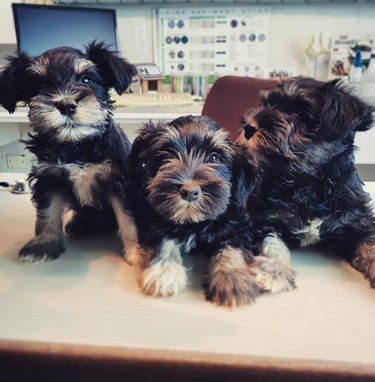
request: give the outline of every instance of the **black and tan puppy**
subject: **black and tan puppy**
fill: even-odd
[[[369,196],[363,189],[363,184],[354,166],[354,138],[357,131],[366,131],[372,126],[374,109],[355,96],[337,80],[326,83],[301,77],[281,82],[277,87],[262,95],[262,106],[248,111],[244,118],[244,127],[239,140],[254,156],[258,168],[262,173],[261,182],[249,203],[249,210],[258,229],[258,239],[263,239],[262,254],[258,257],[260,270],[258,280],[266,290],[290,289],[289,277],[283,279],[282,274],[292,275],[288,246],[305,246],[317,244],[331,248],[346,259],[369,279],[371,285],[375,287],[375,233],[374,216]],[[275,282],[275,272],[282,276]]]
[[[205,250],[212,259],[209,268],[206,294],[208,299],[220,305],[232,306],[251,303],[260,292],[251,269],[252,261],[252,239],[251,222],[246,211],[246,201],[255,184],[255,176],[245,150],[237,150],[230,141],[227,134],[213,121],[206,117],[182,117],[167,124],[146,124],[134,142],[130,158],[131,176],[131,185],[128,189],[128,205],[132,210],[137,225],[140,250],[138,256],[128,257],[129,262],[139,264],[141,269],[140,286],[145,294],[160,296],[175,295],[185,288],[187,280],[186,270],[182,262],[182,256],[190,252],[193,248],[205,245]]]
[[[112,117],[112,105],[108,93],[109,88],[114,87],[118,93],[122,93],[129,85],[135,72],[134,67],[111,51],[102,43],[93,42],[87,48],[86,52],[67,47],[52,49],[33,59],[23,52],[7,58],[9,62],[0,75],[0,102],[10,113],[14,112],[17,102],[24,101],[29,107],[29,116],[31,133],[26,145],[29,150],[36,155],[39,163],[32,168],[30,175],[33,201],[37,211],[35,237],[22,248],[19,255],[22,261],[35,262],[55,259],[64,251],[63,216],[65,208],[72,208],[77,214],[68,227],[71,232],[87,231],[91,226],[115,213],[117,218],[121,236],[125,245],[130,239],[130,246],[135,234],[131,220],[123,211],[120,193],[131,146],[125,134],[115,123]]]

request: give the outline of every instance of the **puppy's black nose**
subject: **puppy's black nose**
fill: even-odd
[[[247,124],[245,124],[243,125],[244,131],[244,135],[247,140],[248,140],[253,136],[256,131],[257,130],[255,126]]]
[[[58,110],[59,110],[61,114],[70,116],[74,114],[77,108],[77,102],[73,100],[60,100],[62,101],[57,102],[56,106]]]
[[[182,186],[181,187],[179,191],[180,191],[181,198],[189,202],[191,202],[197,200],[201,194],[201,189],[200,187],[195,185],[190,185],[186,184]]]

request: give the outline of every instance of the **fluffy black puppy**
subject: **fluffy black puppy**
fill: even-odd
[[[187,278],[185,269],[182,263],[182,255],[203,244],[210,246],[204,248],[212,258],[208,273],[207,298],[220,305],[231,306],[250,303],[261,292],[251,271],[252,257],[252,243],[251,222],[246,211],[246,201],[255,184],[255,175],[245,151],[237,150],[230,141],[227,134],[213,121],[206,117],[194,117],[188,116],[177,119],[168,124],[145,124],[133,144],[129,162],[131,169],[130,186],[127,190],[128,201],[127,205],[131,207],[138,230],[138,238],[140,246],[138,255],[127,259],[132,263],[137,263],[141,267],[140,286],[145,294],[166,296],[176,294],[185,288]]]
[[[30,178],[33,193],[32,198],[37,210],[36,237],[27,243],[20,252],[21,261],[34,262],[56,259],[64,249],[63,226],[63,212],[68,207],[77,212],[76,218],[69,224],[70,231],[77,232],[86,231],[100,219],[110,218],[113,210],[118,220],[121,236],[125,245],[129,237],[131,241],[134,235],[131,219],[124,213],[120,196],[122,180],[126,168],[131,146],[126,136],[114,122],[111,111],[112,103],[109,98],[108,89],[114,87],[119,94],[127,88],[136,72],[134,67],[118,56],[102,43],[92,42],[84,53],[74,48],[65,47],[52,49],[33,59],[23,52],[7,58],[9,62],[0,75],[0,102],[10,113],[14,112],[17,102],[22,101],[29,105],[29,119],[32,132],[26,143],[27,148],[37,156],[38,164],[31,169]]]
[[[297,247],[317,244],[331,248],[349,261],[370,280],[371,285],[375,287],[375,233],[374,216],[369,196],[363,189],[363,184],[354,165],[354,138],[357,131],[367,131],[373,123],[373,108],[355,96],[338,81],[322,82],[307,78],[301,77],[284,81],[263,95],[261,107],[246,112],[244,127],[239,139],[254,156],[263,179],[249,202],[249,209],[259,230],[259,239],[263,238],[262,255],[258,257],[260,271],[258,279],[263,287],[270,290],[289,289],[292,272],[289,252],[284,242]],[[282,277],[275,282],[275,273]]]

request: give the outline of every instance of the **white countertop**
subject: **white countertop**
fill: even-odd
[[[180,106],[158,106],[138,107],[116,108],[113,112],[114,118],[118,123],[123,122],[139,124],[151,120],[172,120],[181,116],[189,114],[194,115],[201,115],[202,103],[197,103],[196,105]],[[16,109],[15,113],[10,114],[4,109],[0,107],[0,123],[29,123],[28,114],[28,108],[24,107],[20,107]]]
[[[13,195],[8,190],[0,188],[0,302],[0,339],[114,346],[143,349],[180,350],[300,359],[353,362],[375,364],[374,342],[375,292],[361,275],[338,257],[311,249],[293,252],[293,264],[298,273],[296,291],[260,296],[255,305],[232,310],[216,307],[204,299],[201,283],[206,261],[198,257],[186,256],[186,265],[191,267],[189,287],[181,295],[169,298],[155,298],[143,296],[138,289],[134,269],[127,265],[120,256],[121,244],[115,234],[67,240],[67,251],[57,261],[33,265],[19,263],[17,254],[22,245],[33,236],[35,215],[29,195]],[[375,192],[375,183],[367,186]]]

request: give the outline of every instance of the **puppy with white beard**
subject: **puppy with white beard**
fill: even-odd
[[[8,64],[0,74],[0,104],[11,113],[15,110],[17,102],[23,101],[29,106],[30,136],[25,145],[37,158],[38,164],[33,167],[30,174],[32,197],[37,213],[35,237],[22,248],[19,255],[23,262],[36,262],[56,259],[64,251],[63,216],[65,210],[69,208],[77,214],[66,229],[73,233],[85,232],[91,228],[107,229],[107,221],[112,219],[115,213],[126,252],[130,251],[136,238],[131,218],[125,213],[122,201],[122,187],[131,145],[125,134],[115,123],[112,116],[112,104],[108,91],[113,87],[120,94],[127,88],[136,72],[134,67],[109,49],[105,44],[98,42],[90,43],[85,52],[69,47],[64,47],[52,49],[37,57],[33,58],[22,52],[8,58]]]
[[[195,248],[205,248],[205,252],[210,258],[210,265],[207,273],[206,294],[207,299],[219,305],[232,306],[252,303],[261,292],[252,270],[253,259],[252,244],[252,223],[246,209],[246,203],[256,183],[256,175],[252,169],[251,159],[242,148],[236,146],[228,139],[228,134],[208,117],[180,117],[170,123],[146,124],[140,131],[140,135],[134,140],[130,158],[130,173],[126,205],[130,208],[137,226],[140,251],[127,258],[129,262],[138,265],[140,269],[140,287],[145,294],[156,296],[165,296],[174,295],[185,289],[187,282],[187,273],[181,257]]]

